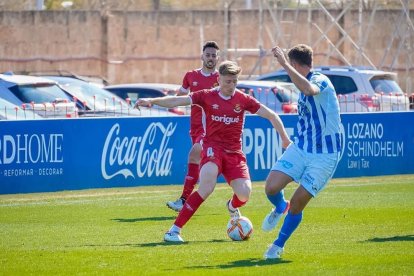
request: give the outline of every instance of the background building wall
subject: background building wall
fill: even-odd
[[[270,55],[269,51],[273,45],[278,44],[286,48],[298,43],[307,43],[315,48],[315,65],[337,65],[350,63],[356,65],[371,65],[398,73],[400,86],[409,94],[413,92],[411,80],[414,76],[413,57],[412,48],[414,44],[414,29],[403,20],[397,28],[398,19],[408,15],[412,23],[414,16],[413,12],[405,14],[398,10],[378,10],[370,24],[371,10],[364,11],[362,25],[358,24],[360,19],[358,11],[347,12],[338,22],[346,32],[344,36],[327,13],[322,10],[303,10],[287,9],[282,14],[268,10],[251,9],[247,10],[223,10],[200,11],[15,11],[0,11],[0,71],[33,71],[66,70],[82,75],[97,75],[108,79],[110,83],[153,82],[180,83],[185,71],[201,66],[200,57],[202,43],[207,40],[216,40],[220,46],[222,59],[230,59],[238,61],[243,68],[244,78],[275,70],[279,68]],[[334,18],[340,14],[340,10],[329,11]]]

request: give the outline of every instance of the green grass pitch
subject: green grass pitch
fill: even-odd
[[[165,201],[177,198],[181,190],[180,185],[86,190],[36,194],[0,195],[0,275],[20,275],[24,274],[45,275],[57,274],[152,275],[354,275],[414,275],[414,175],[393,176],[340,179],[334,179],[322,193],[307,206],[302,223],[286,245],[283,259],[278,261],[266,261],[261,258],[265,250],[275,237],[278,232],[265,233],[261,231],[261,221],[270,209],[270,205],[264,196],[264,182],[254,183],[251,201],[240,211],[252,221],[255,228],[251,239],[243,242],[232,242],[226,235],[226,225],[229,219],[225,203],[232,193],[227,184],[218,184],[215,191],[183,229],[182,236],[187,242],[181,245],[166,244],[162,240],[164,233],[174,221],[176,214],[165,206]],[[285,191],[289,199],[297,185],[292,182]]]

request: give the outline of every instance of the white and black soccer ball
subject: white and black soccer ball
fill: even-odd
[[[253,226],[251,222],[247,217],[242,216],[238,218],[231,218],[228,223],[227,226],[227,233],[230,239],[234,240],[235,241],[239,241],[246,240],[250,238],[253,232]]]

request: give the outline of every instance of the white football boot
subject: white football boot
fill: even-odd
[[[180,198],[175,201],[169,201],[166,203],[167,207],[177,212],[180,212],[182,209],[185,202],[182,198]]]
[[[285,209],[282,213],[277,213],[274,208],[264,219],[262,225],[262,230],[266,232],[268,232],[275,228],[277,224],[283,215],[287,213],[290,207],[290,201],[287,201],[287,205]]]
[[[276,245],[272,244],[268,247],[268,248],[264,255],[264,259],[280,259],[282,254],[283,254],[284,248],[282,248]]]
[[[164,237],[164,241],[166,242],[179,243],[183,243],[184,241],[181,237],[179,233],[177,232],[176,232],[169,231],[165,233]]]
[[[229,212],[230,217],[233,218],[237,218],[241,217],[241,213],[239,209],[240,208],[237,208],[233,210],[231,210],[229,204],[230,206],[230,200],[229,200],[226,205]]]

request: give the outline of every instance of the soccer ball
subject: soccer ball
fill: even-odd
[[[227,233],[230,238],[231,239],[235,241],[240,241],[249,239],[253,232],[253,226],[250,220],[246,217],[240,216],[242,217],[236,218],[231,218],[228,223],[227,226]]]

